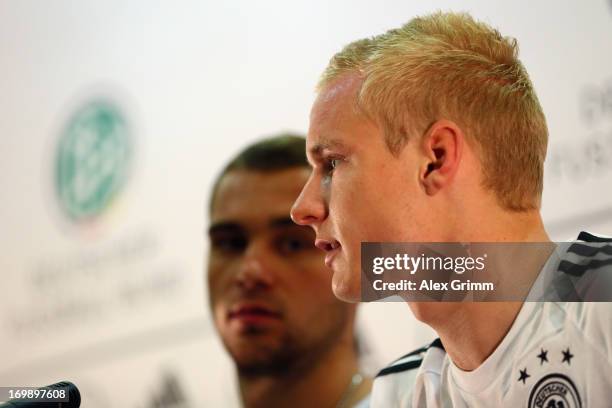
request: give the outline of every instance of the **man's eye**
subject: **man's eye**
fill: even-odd
[[[247,244],[247,239],[242,236],[228,236],[224,237],[216,237],[212,238],[212,249],[227,252],[241,252],[246,248]]]
[[[281,253],[286,254],[290,254],[299,252],[308,249],[314,248],[312,240],[306,241],[305,239],[293,237],[280,237],[276,243],[277,248]]]
[[[326,173],[331,173],[335,170],[338,165],[340,161],[340,159],[334,158],[330,158],[325,161],[325,167]]]

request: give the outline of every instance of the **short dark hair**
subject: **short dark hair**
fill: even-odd
[[[236,155],[222,170],[215,180],[209,204],[209,211],[212,211],[214,201],[219,184],[225,175],[231,171],[240,170],[267,172],[277,171],[295,167],[309,167],[306,157],[305,146],[305,136],[295,133],[286,132],[263,139],[247,146]]]

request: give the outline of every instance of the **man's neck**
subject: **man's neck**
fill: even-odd
[[[545,230],[539,210],[533,210],[518,212],[506,210],[490,205],[482,206],[465,210],[466,215],[459,220],[455,219],[453,223],[454,227],[449,240],[460,242],[549,242],[550,240]]]
[[[431,324],[440,337],[447,353],[455,365],[466,371],[471,371],[479,367],[495,350],[505,337],[512,326],[522,306],[522,302],[518,299],[514,302],[461,303],[452,308],[452,316],[446,316]],[[487,242],[533,242],[546,243],[550,240],[543,226],[539,211],[533,211],[522,213],[514,213],[508,212],[498,213],[488,219],[485,214],[481,215],[481,222],[471,225],[478,225],[478,229],[469,234],[463,234],[458,241]],[[515,258],[511,265],[516,275],[516,268],[526,268],[533,269],[535,278],[552,250],[552,246],[541,251],[530,251],[530,259]],[[495,270],[505,273],[507,269],[503,267]]]
[[[434,328],[440,337],[447,353],[455,365],[464,371],[471,371],[477,368],[490,356],[505,337],[512,326],[522,306],[522,302],[495,302],[479,303],[475,302],[462,304],[455,310],[450,323]]]
[[[357,359],[352,344],[343,341],[337,344],[323,356],[319,358],[316,364],[311,364],[308,368],[296,370],[279,375],[259,376],[245,376],[239,375],[239,385],[243,403],[246,408],[273,407],[325,407],[334,408],[343,398],[349,407],[356,396],[368,394],[363,392],[365,383],[358,384],[353,387],[349,386],[358,369]],[[347,396],[347,391],[351,394]]]

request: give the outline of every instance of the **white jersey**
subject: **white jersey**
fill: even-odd
[[[380,372],[374,382],[371,398],[371,407],[516,407],[541,408],[612,407],[612,303],[546,302],[525,302],[509,331],[493,353],[475,370],[466,372],[454,365],[444,350],[439,340],[398,360]],[[600,245],[605,239],[582,233],[578,238],[588,242],[599,242],[598,250],[584,255],[582,261],[577,261],[575,253],[571,254],[571,262],[582,267],[608,265],[612,264],[612,245]],[[568,259],[554,261],[556,268],[551,268],[548,261],[541,274],[543,279],[550,280],[549,270],[559,271],[558,262],[564,262],[566,268]]]

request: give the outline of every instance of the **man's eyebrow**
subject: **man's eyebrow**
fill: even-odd
[[[222,221],[220,222],[214,223],[209,227],[208,232],[209,235],[213,235],[219,233],[244,232],[244,227],[238,223],[230,221]],[[299,227],[289,216],[280,217],[271,219],[268,223],[269,227],[274,228]]]
[[[243,231],[243,227],[239,224],[235,222],[227,221],[223,221],[214,223],[209,227],[208,232],[209,236],[217,233],[226,232],[239,232]]]
[[[273,219],[269,222],[269,226],[275,228],[281,228],[288,227],[297,226],[289,216],[285,217],[282,217]]]
[[[322,152],[326,149],[333,148],[340,148],[340,149],[345,147],[344,143],[336,139],[328,138],[321,138],[319,141],[308,149],[309,154],[308,156],[314,159],[318,159],[322,156]]]

